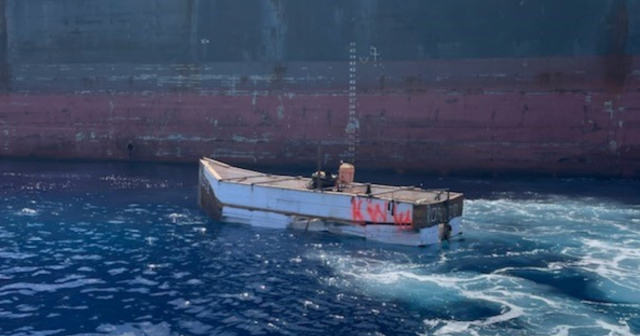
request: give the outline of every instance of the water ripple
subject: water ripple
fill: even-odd
[[[390,335],[631,335],[640,333],[640,244],[640,206],[593,195],[559,195],[531,186],[536,192],[511,191],[466,201],[465,240],[419,249],[391,246],[325,234],[261,229],[211,222],[197,209],[192,178],[197,170],[183,167],[137,168],[129,166],[98,170],[94,173],[0,173],[1,184],[14,186],[0,210],[6,220],[0,228],[0,333],[10,335],[251,335],[275,334]],[[566,185],[597,187],[593,181],[562,181]]]

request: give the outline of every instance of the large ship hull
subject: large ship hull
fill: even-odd
[[[640,177],[640,33],[635,28],[640,24],[640,5],[630,1],[586,1],[555,8],[552,2],[522,1],[514,13],[534,11],[534,31],[547,22],[556,23],[572,9],[599,20],[592,32],[557,32],[560,41],[546,41],[556,48],[531,43],[532,31],[514,39],[518,47],[487,41],[487,46],[474,48],[477,40],[442,31],[436,51],[429,49],[431,39],[418,40],[421,26],[390,32],[391,23],[376,23],[388,1],[345,5],[327,0],[332,13],[317,12],[318,18],[352,14],[364,26],[328,28],[351,36],[325,36],[328,40],[304,41],[292,28],[303,24],[293,19],[295,4],[285,1],[248,1],[259,13],[234,7],[230,1],[190,1],[191,7],[164,0],[150,1],[145,9],[117,1],[102,14],[81,7],[79,1],[65,0],[56,5],[46,1],[0,1],[2,9],[0,104],[0,156],[21,157],[195,162],[200,156],[210,156],[233,163],[316,165],[319,145],[326,164],[353,158],[360,167],[452,173],[531,173],[535,174]],[[245,39],[216,38],[215,23],[203,23],[208,15],[223,15],[224,10],[262,18],[255,24],[263,49],[256,49]],[[116,19],[133,22],[144,13],[171,19],[148,32],[119,27],[123,33],[141,35],[128,38],[129,46],[100,41],[117,39]],[[419,25],[435,25],[414,18],[410,10],[454,10],[435,1],[409,2],[389,13]],[[46,18],[55,23],[48,37],[34,36],[38,30],[21,18]],[[492,23],[485,34],[528,24]],[[230,26],[220,30],[238,37],[245,27],[224,19]],[[99,24],[77,21],[90,11]],[[310,22],[310,37],[321,26],[322,22]],[[79,6],[69,14],[56,11],[73,5]],[[185,15],[177,18],[167,16],[172,10]],[[502,1],[486,0],[487,6],[496,6]],[[396,45],[394,37],[407,40]],[[125,20],[119,9],[132,17]],[[180,27],[173,34],[167,27]],[[72,34],[74,28],[84,39]],[[172,40],[160,34],[172,34]]]

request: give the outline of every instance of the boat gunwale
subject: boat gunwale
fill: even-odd
[[[248,176],[239,176],[236,178],[222,178],[220,174],[211,165],[207,165],[207,170],[213,173],[214,177],[219,184],[224,183],[249,186],[253,187],[255,185],[261,187],[277,189],[284,189],[305,192],[316,193],[318,192],[331,195],[338,195],[391,201],[393,202],[410,204],[416,206],[420,206],[424,205],[428,206],[441,204],[449,201],[456,200],[465,194],[457,192],[452,192],[447,189],[424,189],[413,186],[393,186],[376,184],[368,184],[373,187],[382,187],[382,189],[392,187],[397,188],[384,191],[385,194],[391,194],[401,191],[412,191],[418,193],[433,193],[445,191],[449,193],[449,198],[442,200],[437,200],[426,202],[424,197],[413,200],[389,197],[381,197],[374,194],[360,194],[347,191],[341,191],[318,189],[298,188],[289,186],[273,185],[267,183],[283,181],[285,180],[273,181],[267,181],[250,183],[245,181],[234,181],[235,179],[264,177],[277,178],[283,178],[286,180],[292,180],[296,179],[305,182],[310,182],[312,178],[299,176],[277,175],[269,174],[232,166],[210,158],[205,158],[200,160],[208,163],[212,161],[215,164],[219,164],[226,168],[254,172],[259,174]],[[366,187],[368,183],[354,182],[352,183],[360,187]]]

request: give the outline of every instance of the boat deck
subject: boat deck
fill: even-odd
[[[412,186],[393,186],[374,184],[368,184],[355,182],[338,191],[333,187],[324,188],[322,192],[347,194],[399,201],[417,204],[432,204],[439,203],[447,199],[452,199],[460,197],[461,193],[450,192],[447,190],[427,190]],[[260,185],[281,188],[301,190],[309,191],[308,185],[312,178],[297,176],[273,175],[230,166],[224,163],[210,159],[203,159],[204,166],[221,181],[253,185]],[[370,194],[365,193],[370,185]]]

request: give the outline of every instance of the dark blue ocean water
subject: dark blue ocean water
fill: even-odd
[[[366,176],[371,180],[438,187],[450,186],[465,193],[465,240],[421,249],[390,246],[352,238],[284,230],[267,230],[210,221],[196,207],[197,166],[190,166],[0,161],[0,334],[5,335],[530,335],[627,335],[640,334],[640,183],[631,181],[524,179],[438,179],[413,176]]]

